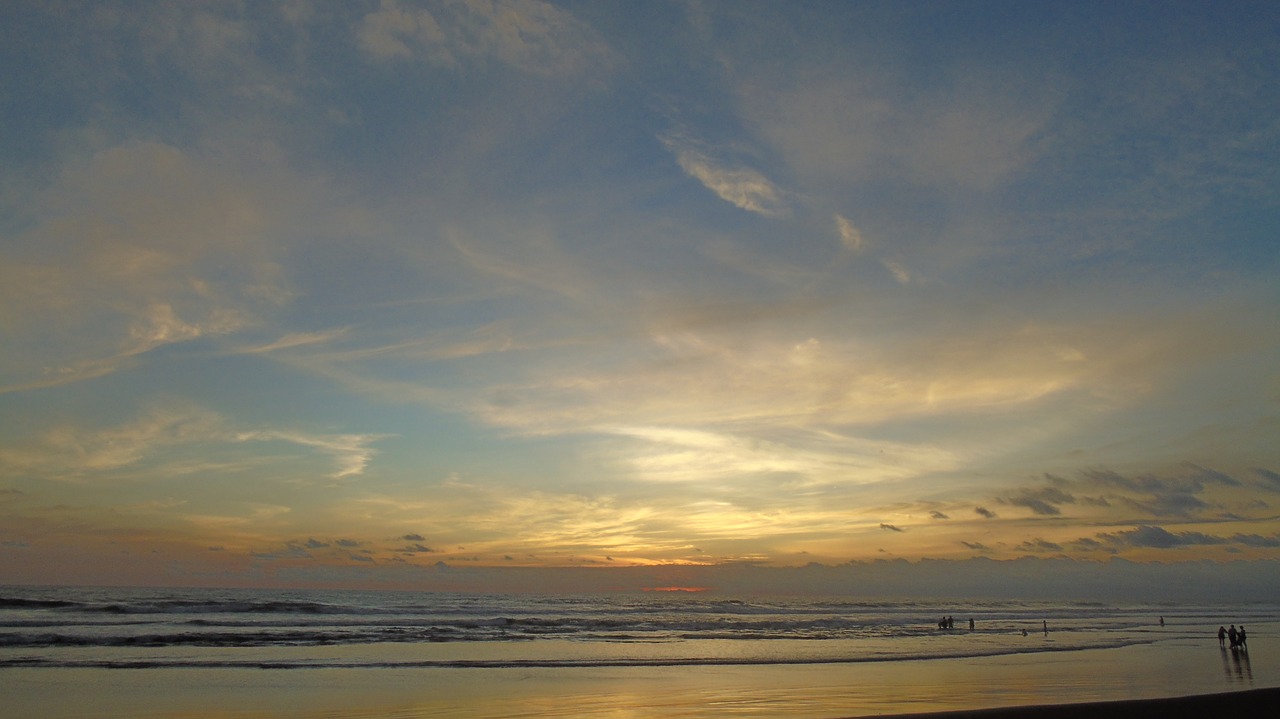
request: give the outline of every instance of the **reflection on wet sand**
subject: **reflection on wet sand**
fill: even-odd
[[[1224,673],[1229,683],[1253,685],[1253,677],[1247,648],[1233,647],[1229,649],[1221,646],[1220,651]]]

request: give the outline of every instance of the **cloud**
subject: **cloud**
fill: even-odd
[[[975,508],[974,512],[983,517],[988,519],[992,519],[997,517],[996,513],[993,512],[985,507],[980,506]]]
[[[78,474],[108,471],[135,464],[162,447],[201,442],[222,432],[222,419],[216,414],[189,406],[163,407],[156,406],[135,421],[109,428],[93,430],[67,425],[58,426],[25,443],[0,446],[0,463],[21,469]]]
[[[303,347],[327,344],[343,337],[348,333],[348,327],[321,332],[315,332],[299,333],[295,332],[287,333],[276,340],[264,345],[244,347],[236,351],[247,354],[265,354],[285,350]]]
[[[424,541],[425,538],[422,535],[414,533],[404,535],[400,538],[406,541],[415,542],[419,542]]]
[[[0,267],[0,317],[15,340],[0,348],[0,359],[19,380],[1,388],[0,392],[46,387],[99,378],[122,369],[158,347],[229,335],[257,323],[293,298],[280,263],[285,248],[275,223],[306,206],[304,183],[268,160],[244,161],[245,167],[213,150],[204,155],[157,142],[125,142],[67,162],[50,186],[40,188],[29,201],[29,226],[24,232],[3,239],[13,250]],[[18,354],[15,344],[28,349]]]
[[[108,472],[150,461],[157,461],[183,451],[206,450],[215,445],[235,445],[250,442],[281,441],[317,450],[330,457],[337,468],[329,476],[338,480],[362,474],[376,452],[369,446],[387,435],[325,435],[283,430],[235,430],[227,419],[216,413],[182,402],[154,405],[136,421],[98,429],[63,424],[47,430],[24,442],[15,442],[0,447],[0,465],[74,476]],[[236,463],[197,462],[194,466],[179,461],[163,465],[159,470],[169,477],[194,471],[225,470],[242,466]]]
[[[334,479],[343,479],[361,475],[377,452],[370,445],[378,441],[388,438],[392,435],[364,435],[360,434],[326,435],[310,434],[293,431],[269,430],[258,430],[235,433],[234,438],[238,441],[283,441],[320,450],[331,457],[337,468],[328,476]]]
[[[469,410],[488,424],[543,433],[597,431],[621,424],[692,427],[733,423],[740,426],[802,422],[809,427],[868,426],[880,422],[998,410],[1015,412],[1095,384],[1079,363],[1061,359],[1051,346],[1056,332],[1046,328],[984,329],[961,336],[943,327],[926,339],[917,336],[877,343],[871,338],[830,333],[798,341],[789,325],[814,319],[806,315],[786,322],[766,316],[715,325],[691,325],[677,310],[652,320],[650,334],[625,343],[635,360],[619,362],[615,353],[591,353],[587,344],[571,366],[531,361],[521,366],[525,376],[507,376],[494,390],[503,401],[478,402],[484,395],[471,392]],[[941,443],[917,444],[918,449],[936,453]],[[686,313],[695,318],[699,309],[693,306]]]
[[[1070,542],[1070,546],[1078,551],[1089,552],[1098,551],[1102,551],[1115,554],[1117,550],[1113,547],[1105,544],[1095,539],[1086,537],[1079,538]]]
[[[772,218],[784,217],[790,213],[790,209],[782,198],[782,193],[763,175],[757,171],[746,167],[726,167],[695,147],[689,140],[672,136],[663,137],[664,144],[676,157],[678,164],[687,174],[696,179],[720,198],[744,210]]]
[[[847,218],[837,213],[834,218],[839,236],[843,247],[851,252],[857,253],[863,249],[865,242],[861,231],[856,227]]]
[[[890,273],[898,283],[903,285],[910,284],[914,278],[911,273],[900,261],[888,259],[882,259],[881,263]]]
[[[1250,470],[1267,485],[1276,489],[1280,490],[1280,473],[1264,468],[1257,467]]]
[[[1233,544],[1239,544],[1252,547],[1262,547],[1271,548],[1280,547],[1280,535],[1274,535],[1269,537],[1256,534],[1237,534],[1229,536],[1212,535],[1194,531],[1170,532],[1158,526],[1142,525],[1131,530],[1109,533],[1101,533],[1096,536],[1102,542],[1115,547],[1168,549],[1197,546],[1217,546]]]
[[[892,524],[882,523],[878,526],[882,529],[900,533],[905,531],[904,529],[899,527]]]
[[[1154,517],[1171,518],[1187,518],[1197,514],[1201,510],[1208,508],[1209,504],[1190,493],[1177,491],[1171,491],[1153,494],[1150,501],[1126,498],[1122,500],[1130,506]]]
[[[1226,540],[1197,532],[1186,532],[1172,533],[1160,527],[1148,525],[1143,525],[1134,529],[1111,533],[1104,533],[1097,535],[1100,540],[1116,545],[1139,548],[1157,548],[1164,549],[1185,546],[1210,545],[1224,544]]]
[[[1187,518],[1213,506],[1199,496],[1211,485],[1230,487],[1240,486],[1240,482],[1229,475],[1186,462],[1178,472],[1164,476],[1149,474],[1128,477],[1107,469],[1091,469],[1082,471],[1081,475],[1084,480],[1111,490],[1123,490],[1118,499],[1128,506],[1155,517]]]
[[[1017,549],[1020,551],[1037,552],[1059,552],[1063,549],[1062,545],[1039,538],[1029,540],[1025,541],[1018,545]]]
[[[592,28],[567,11],[538,0],[495,0],[488,2],[445,1],[428,7],[409,6],[396,0],[382,0],[378,8],[364,17],[356,33],[359,46],[374,58],[385,60],[418,60],[441,67],[454,68],[498,62],[520,72],[548,76],[575,75],[602,69],[611,63],[611,52]]]
[[[814,68],[810,71],[781,73],[756,72],[741,78],[740,99],[748,120],[773,147],[787,158],[790,167],[814,183],[883,180],[886,176],[918,186],[985,189],[1000,184],[1037,157],[1036,135],[1049,120],[1057,100],[1054,91],[1032,87],[1028,82],[1009,84],[1010,76],[1000,72],[998,81],[984,71],[963,72],[958,68],[923,92],[903,93],[891,73],[879,77]],[[753,67],[753,59],[739,56],[740,66]]]
[[[1075,497],[1055,487],[1046,487],[1038,489],[1023,489],[1012,495],[1001,497],[999,501],[1006,504],[1025,507],[1031,509],[1033,513],[1045,516],[1056,516],[1061,514],[1060,505],[1075,503]]]
[[[885,442],[872,442],[820,432],[769,433],[753,434],[747,425],[740,432],[716,431],[667,426],[615,426],[596,428],[600,432],[615,439],[605,440],[600,455],[638,479],[657,482],[700,482],[762,476],[791,477],[798,481],[820,480],[835,475],[855,477],[857,483],[908,477],[950,464],[945,452],[921,450]]]
[[[941,520],[946,520],[951,518],[944,513],[939,511],[932,511],[930,514],[931,518]]]
[[[1256,534],[1235,534],[1230,537],[1231,541],[1251,547],[1256,547],[1275,548],[1280,547],[1280,535],[1273,535],[1269,537]]]
[[[272,561],[287,560],[312,559],[313,555],[302,545],[292,543],[288,543],[282,548],[277,550],[251,553],[251,557],[255,559]]]

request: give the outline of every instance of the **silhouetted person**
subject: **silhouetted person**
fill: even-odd
[[[1237,634],[1237,643],[1242,649],[1247,649],[1247,639],[1245,629],[1242,624]]]
[[[973,618],[969,618],[969,630],[972,631],[975,629],[975,622]]]
[[[1159,620],[1159,624],[1161,627],[1165,626],[1164,616],[1160,616]]]
[[[1217,634],[1220,647],[1225,647],[1225,641],[1227,636],[1227,632],[1225,627],[1220,626]]]
[[[1047,620],[1043,620],[1043,632],[1046,637],[1047,637],[1048,632],[1047,625]]]
[[[1230,644],[1230,647],[1235,648],[1238,646],[1238,633],[1236,628],[1233,623],[1228,630],[1228,636]]]

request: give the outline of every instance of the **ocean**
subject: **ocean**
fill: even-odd
[[[841,694],[840,686],[860,687],[854,695],[806,705],[795,716],[856,715],[846,702],[874,698],[874,685],[904,681],[899,673],[947,676],[935,684],[988,683],[1011,667],[1078,666],[1084,686],[1108,684],[1088,680],[1090,657],[1110,657],[1122,666],[1136,657],[1187,657],[1189,669],[1168,667],[1163,676],[1129,668],[1114,697],[1163,695],[1202,687],[1206,690],[1280,686],[1276,662],[1257,667],[1258,644],[1268,659],[1280,630],[1280,604],[1246,603],[1231,607],[1160,604],[1120,606],[1081,602],[886,600],[798,597],[732,597],[686,592],[580,596],[478,595],[362,591],[0,587],[0,685],[13,684],[31,717],[109,716],[113,705],[125,716],[175,716],[163,686],[190,697],[224,685],[227,691],[204,699],[204,705],[241,690],[236,717],[267,700],[274,682],[283,694],[330,693],[325,713],[308,714],[302,705],[263,709],[265,716],[384,716],[366,703],[391,700],[395,707],[423,708],[420,716],[457,716],[565,716],[565,702],[591,695],[598,716],[627,716],[623,702],[645,702],[644,696],[600,703],[620,679],[652,678],[660,686],[678,678],[690,698],[675,703],[695,711],[739,693],[760,695],[772,683],[781,687],[774,703],[795,705],[797,698]],[[100,690],[82,714],[75,714],[82,702],[56,696],[58,686],[88,677]],[[1251,648],[1242,653],[1217,648],[1216,630],[1227,623],[1247,627]],[[344,711],[338,685],[387,687],[378,699],[362,696]],[[492,689],[515,677],[543,686],[530,692]],[[731,716],[782,716],[777,707],[759,706],[759,715],[742,706]],[[544,715],[530,709],[543,694],[552,697]],[[955,699],[925,706],[971,706]],[[859,705],[882,707],[890,695]],[[202,705],[203,716],[227,716]],[[953,618],[951,628],[939,628],[944,616]],[[920,692],[904,685],[909,700]]]

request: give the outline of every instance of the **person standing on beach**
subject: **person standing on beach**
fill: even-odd
[[[1047,624],[1047,620],[1043,620],[1043,632],[1046,637],[1047,637],[1048,633]]]
[[[1238,634],[1236,628],[1233,623],[1228,630],[1228,636],[1230,644],[1230,647],[1234,649],[1238,646]]]
[[[1225,627],[1220,626],[1217,634],[1220,647],[1225,647],[1225,642],[1227,634]]]
[[[969,630],[972,631],[975,629],[975,622],[973,618],[969,618]]]
[[[1241,625],[1237,634],[1237,643],[1242,649],[1247,649],[1247,640],[1245,630],[1245,628]]]

